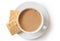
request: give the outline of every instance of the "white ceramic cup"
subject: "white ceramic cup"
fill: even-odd
[[[42,12],[41,12],[42,10],[37,7],[36,7],[36,5],[33,6],[29,6],[27,7],[26,6],[25,7],[23,6],[22,6],[18,16],[17,16],[17,21],[16,21],[19,28],[22,32],[24,32],[24,33],[29,33],[29,34],[35,33],[41,30],[41,29],[46,29],[46,26],[44,25],[44,17],[43,17]],[[38,29],[36,29],[35,31],[29,32],[24,30],[24,29],[23,30],[18,21],[19,20],[19,17],[22,11],[23,12],[25,10],[29,8],[31,8],[37,10],[40,13],[42,20],[41,24]],[[23,5],[23,4],[22,4]],[[41,10],[41,11],[40,10]]]

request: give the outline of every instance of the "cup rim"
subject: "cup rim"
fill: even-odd
[[[40,10],[42,9],[35,8],[31,8],[37,10],[41,16],[42,20],[42,21],[39,27],[34,31],[30,32],[26,31],[23,29],[21,27],[18,22],[18,17],[20,16],[21,12],[25,10],[26,9],[28,8],[21,8],[24,9],[20,12],[19,13],[17,17],[17,20],[16,21],[19,29],[24,32],[27,33],[35,33],[39,31],[42,27],[44,22],[43,16],[41,11]],[[34,3],[33,5],[36,4],[38,3]],[[28,3],[28,2],[27,1],[27,3]],[[30,1],[30,3],[31,3],[31,2]],[[26,4],[26,3],[25,2],[25,4]],[[23,5],[24,5],[24,4],[23,3]],[[38,5],[39,5],[40,4],[38,4]]]
[[[19,21],[18,21],[21,14],[25,9],[23,11],[19,12],[17,19],[17,24],[20,30],[26,33],[35,33],[39,31],[42,27],[43,23],[43,17],[42,13],[36,10],[35,8],[34,11],[35,9],[38,13],[39,12],[40,16],[41,14],[42,21],[39,27],[34,31],[30,32],[26,31],[23,29],[22,28],[19,24]]]

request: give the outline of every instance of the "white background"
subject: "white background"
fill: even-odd
[[[60,0],[0,0],[0,41],[60,41]],[[25,2],[29,2],[27,1],[31,1],[39,3],[46,7],[49,13],[51,20],[51,28],[49,32],[50,33],[48,33],[42,37],[38,39],[32,40],[26,40],[18,36],[17,34],[13,36],[11,35],[6,26],[7,21],[8,23],[9,13],[10,10],[15,10],[16,8],[16,7]]]

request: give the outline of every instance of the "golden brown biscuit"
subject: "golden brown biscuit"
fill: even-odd
[[[11,34],[13,35],[17,33],[21,32],[17,25],[16,20],[17,16],[19,12],[15,10],[16,11],[12,10],[11,9],[10,14],[9,21],[7,25],[8,28]]]

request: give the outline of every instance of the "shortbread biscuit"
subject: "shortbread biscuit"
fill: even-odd
[[[11,9],[10,14],[9,21],[7,25],[8,28],[11,34],[13,35],[17,33],[21,32],[17,25],[16,20],[17,16],[19,12],[15,10],[16,11],[12,10]]]

